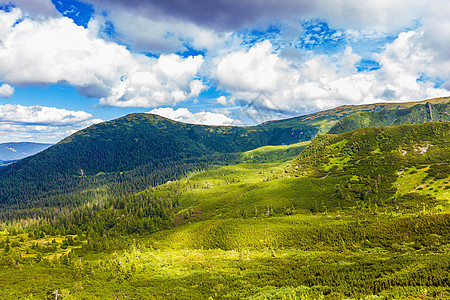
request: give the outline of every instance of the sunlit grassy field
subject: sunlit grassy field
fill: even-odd
[[[313,155],[325,150],[327,157],[309,156],[293,160],[306,144],[266,147],[243,153],[241,163],[227,166],[217,166],[206,171],[193,173],[181,180],[167,183],[138,193],[169,201],[173,228],[155,232],[111,237],[104,234],[102,238],[103,250],[96,250],[90,247],[86,231],[76,235],[43,235],[38,231],[30,233],[20,229],[18,224],[2,224],[0,235],[2,258],[0,281],[6,283],[0,291],[0,299],[450,299],[450,212],[449,191],[450,175],[447,169],[446,148],[431,148],[436,154],[432,160],[425,154],[409,149],[410,154],[402,155],[402,149],[391,150],[375,145],[363,150],[366,156],[359,156],[353,144],[344,140],[328,143],[319,140],[310,151]]]

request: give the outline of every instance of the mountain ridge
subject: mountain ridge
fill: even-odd
[[[433,102],[427,101],[412,106],[404,107],[401,109],[374,111],[362,112],[345,116],[336,123],[327,133],[336,134],[352,131],[358,128],[402,125],[407,124],[419,124],[431,121],[437,121],[441,122],[450,121],[450,104],[447,102],[443,102],[431,104]]]
[[[344,106],[303,116],[282,120],[269,121],[259,125],[243,127],[235,126],[213,126],[182,123],[152,114],[130,114],[120,118],[91,126],[75,133],[44,151],[0,169],[0,206],[26,207],[35,206],[34,201],[40,201],[39,207],[78,205],[90,200],[88,193],[83,192],[84,197],[79,195],[83,191],[90,190],[93,194],[101,193],[105,198],[109,195],[133,193],[168,181],[178,179],[190,172],[207,168],[212,165],[225,165],[239,162],[241,158],[234,153],[247,151],[269,145],[288,145],[310,140],[319,134],[326,133],[343,117],[353,114],[388,111],[399,111],[398,107],[414,107],[417,102],[400,104],[380,103],[357,106]],[[418,102],[447,103],[450,98],[439,98]]]
[[[80,185],[84,192],[75,195],[93,194],[93,202],[88,197],[69,208],[62,202],[46,211],[41,202],[32,202],[37,210],[22,208],[16,213],[7,208],[0,210],[0,218],[10,221],[0,228],[0,276],[6,284],[0,292],[1,298],[20,298],[32,292],[32,297],[46,298],[58,291],[73,298],[122,298],[201,299],[211,297],[215,299],[356,299],[433,299],[448,295],[450,219],[450,122],[431,121],[424,124],[360,128],[341,134],[320,134],[311,141],[289,145],[267,146],[240,153],[228,153],[229,165],[213,159],[219,154],[207,155],[205,167],[189,173],[179,180],[170,181],[133,193],[103,194],[87,185]],[[76,145],[76,139],[101,134],[108,140],[104,130],[87,130],[67,143]],[[84,181],[105,178],[108,174],[83,175],[72,175]],[[140,174],[126,171],[115,179],[127,181]],[[60,196],[68,199],[67,184],[61,181]],[[165,121],[157,126],[169,128],[172,123]],[[138,116],[129,116],[125,123],[136,121]],[[133,130],[128,126],[114,123],[124,130]],[[201,142],[191,149],[203,150]],[[113,185],[118,183],[105,180],[104,185]],[[200,129],[190,133],[203,133]],[[153,121],[162,119],[150,116]]]

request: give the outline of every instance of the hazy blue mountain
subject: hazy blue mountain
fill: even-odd
[[[28,142],[10,142],[8,143],[0,143],[0,163],[17,160],[30,156],[49,148],[51,144],[36,143]]]

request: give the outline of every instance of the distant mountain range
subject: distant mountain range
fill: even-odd
[[[29,142],[12,142],[8,143],[0,143],[0,163],[8,162],[18,160],[35,154],[49,148],[52,144],[35,143]]]

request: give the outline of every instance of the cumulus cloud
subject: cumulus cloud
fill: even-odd
[[[205,111],[194,113],[185,108],[180,108],[175,110],[166,106],[165,108],[156,108],[149,112],[149,113],[158,115],[177,121],[186,123],[208,125],[238,125],[241,123],[237,120],[232,119],[221,113],[205,112]]]
[[[429,57],[430,52],[417,50],[406,46],[417,33],[403,33],[380,54],[375,57],[382,67],[378,70],[359,72],[354,65],[362,58],[352,52],[351,47],[347,47],[344,52],[333,55],[312,55],[301,63],[290,61],[275,51],[268,40],[255,45],[248,50],[242,50],[217,58],[216,76],[218,84],[244,104],[250,103],[254,106],[259,106],[270,110],[294,113],[302,113],[329,108],[345,104],[357,104],[390,101],[406,101],[417,100],[448,95],[447,91],[440,88],[435,88],[431,81],[419,80],[420,76],[419,70],[434,59]]]
[[[7,84],[2,84],[0,87],[0,97],[7,98],[11,97],[13,95],[15,88]]]
[[[0,105],[0,122],[3,123],[29,124],[48,125],[71,125],[78,124],[92,118],[92,115],[83,111],[70,111],[65,109],[61,109],[53,107],[31,106],[14,105],[10,104],[3,105]]]
[[[232,99],[228,100],[227,99],[224,95],[220,96],[216,99],[218,104],[225,106],[234,105],[234,103]]]
[[[55,143],[85,127],[92,125],[94,123],[87,123],[83,126],[68,126],[60,127],[62,126],[40,125],[21,125],[5,123],[0,123],[0,141],[5,142],[21,142],[26,141],[46,143]]]
[[[431,1],[425,12],[421,26],[414,31],[415,34],[409,38],[408,42],[405,46],[408,51],[412,52],[416,51],[420,52],[424,56],[420,59],[420,63],[421,72],[443,79],[446,90],[450,90],[450,53],[448,50],[450,46],[450,20],[447,18],[450,13],[450,2],[446,1]]]
[[[198,71],[203,62],[203,56],[182,58],[174,54],[162,56],[157,59],[131,53],[126,47],[98,38],[87,29],[77,25],[70,19],[64,17],[58,18],[49,18],[44,20],[22,19],[23,15],[20,10],[16,8],[9,12],[1,12],[0,17],[0,38],[2,42],[0,46],[0,80],[12,84],[20,86],[31,84],[47,84],[66,83],[77,87],[80,92],[90,97],[98,97],[102,105],[123,106],[138,106],[149,107],[163,105],[171,105],[198,95],[203,88],[202,82],[195,78]]]
[[[123,77],[120,83],[112,88],[111,96],[100,98],[100,105],[120,106],[124,107],[141,106],[147,107],[174,104],[199,95],[204,88],[203,84],[200,80],[194,79],[198,70],[204,61],[201,55],[184,59],[174,54],[160,56],[153,64],[145,68],[131,72],[127,77]]]
[[[435,83],[443,82],[442,87],[450,91],[450,53],[448,50],[450,46],[450,20],[446,17],[450,12],[450,3],[447,1],[432,1],[424,12],[421,26],[413,30],[403,32],[399,34],[396,40],[385,46],[384,52],[374,55],[383,67],[386,77],[386,82],[395,81],[398,85],[409,86],[417,89],[417,84],[421,85],[421,82],[414,82],[416,78],[422,77],[420,81],[428,79],[429,88],[432,89]]]
[[[0,47],[0,76],[6,81],[17,85],[30,84],[52,84],[60,82],[66,82],[75,86],[98,85],[113,81],[115,77],[120,76],[118,71],[126,65],[135,62],[125,47],[109,43],[90,37],[87,30],[74,24],[72,20],[64,18],[46,20],[41,22],[29,19],[25,19],[14,26],[9,27],[9,33],[2,39],[3,43]]]
[[[450,43],[450,21],[448,17],[450,13],[450,3],[447,1],[431,1],[426,11],[423,21],[423,25],[421,29],[423,30],[423,37],[422,37],[424,46],[434,50],[441,62],[448,62],[450,58],[450,52],[448,51]]]
[[[102,120],[93,118],[92,115],[83,111],[70,111],[65,109],[61,109],[53,107],[33,106],[27,106],[7,104],[0,106],[0,140],[7,142],[12,141],[16,141],[31,140],[41,142],[56,142],[65,137],[77,131],[93,124],[102,122]]]
[[[284,78],[287,67],[287,62],[281,59],[273,52],[272,45],[268,40],[256,45],[247,51],[243,50],[231,53],[221,58],[217,59],[217,71],[216,73],[221,85],[238,91],[259,92],[265,91],[267,92],[276,90],[279,85]]]

